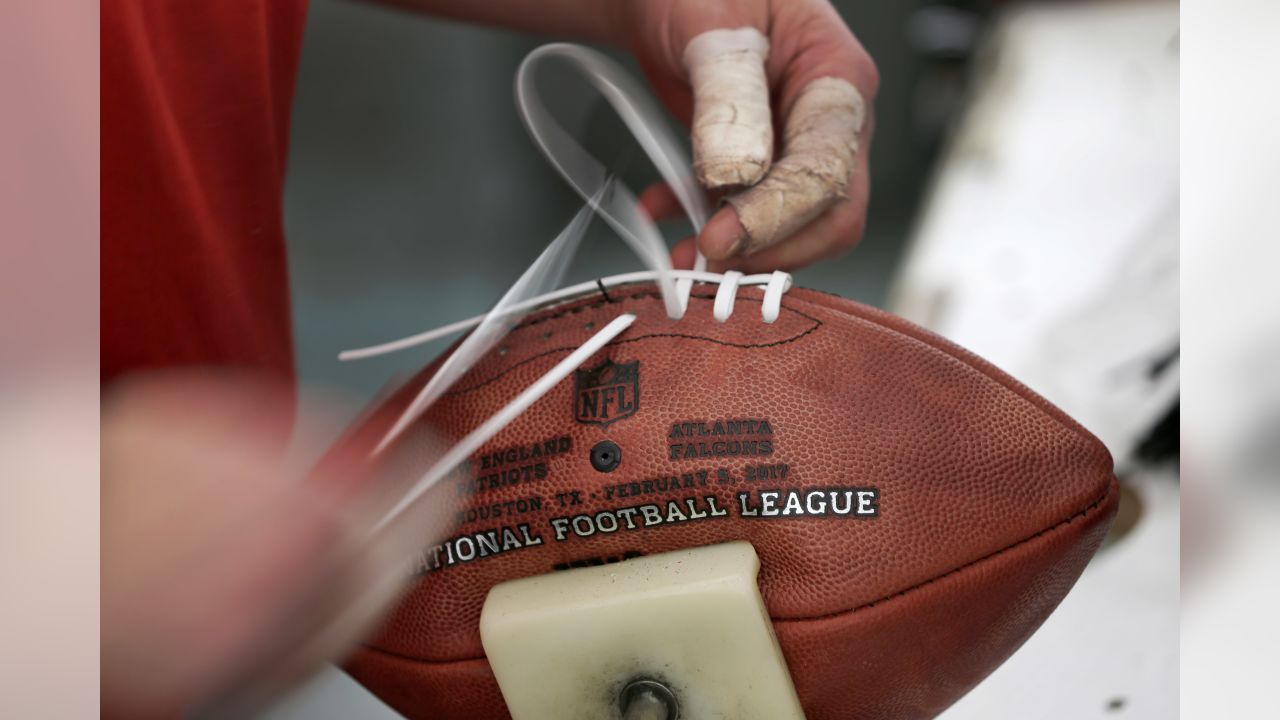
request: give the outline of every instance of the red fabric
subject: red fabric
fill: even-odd
[[[101,112],[102,382],[132,370],[195,365],[249,367],[291,380],[293,368],[282,206],[289,117],[306,13],[306,0],[219,0],[212,2],[161,0],[117,0],[102,3]]]

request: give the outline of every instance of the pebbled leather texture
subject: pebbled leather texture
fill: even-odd
[[[777,323],[761,322],[759,289],[740,288],[732,317],[723,324],[712,319],[713,286],[697,285],[684,320],[670,321],[652,285],[631,285],[567,302],[531,315],[433,407],[389,452],[388,467],[422,470],[430,458],[431,438],[460,438],[619,313],[636,313],[634,325],[582,367],[590,371],[610,360],[617,367],[564,380],[443,484],[435,496],[460,522],[444,545],[423,554],[426,572],[373,640],[348,661],[350,674],[411,719],[507,718],[506,710],[481,648],[477,624],[484,598],[494,583],[556,569],[733,540],[750,540],[761,557],[760,587],[808,718],[932,718],[979,682],[1023,643],[1061,601],[1100,544],[1115,512],[1118,494],[1110,457],[1100,442],[1047,402],[973,354],[894,316],[840,298],[796,287],[785,295]],[[826,488],[875,489],[876,516],[799,514],[807,492]],[[362,422],[346,442],[367,445],[385,429],[439,363],[432,364]],[[759,511],[764,492],[776,491],[779,510],[791,489],[801,493],[789,516],[745,517],[742,505]],[[607,474],[592,467],[590,450],[603,439],[618,444],[623,460]],[[490,532],[504,550],[481,557],[479,536]],[[654,504],[663,521],[646,526],[654,512],[624,509]]]

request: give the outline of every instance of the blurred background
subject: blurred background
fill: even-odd
[[[1179,7],[1163,0],[1036,3],[853,0],[835,3],[882,72],[872,156],[872,197],[865,239],[848,257],[797,272],[796,282],[898,312],[981,354],[1063,407],[1108,443],[1125,484],[1124,504],[1113,538],[1054,617],[1009,663],[946,714],[946,718],[1171,718],[1177,711],[1179,551]],[[581,203],[530,143],[513,107],[512,84],[517,65],[543,38],[438,21],[363,2],[312,0],[294,112],[286,210],[298,369],[303,386],[338,389],[350,397],[352,413],[378,391],[420,368],[444,347],[442,343],[356,363],[337,363],[337,351],[416,333],[488,310],[577,210]],[[604,102],[568,72],[543,77],[544,100],[570,132],[638,192],[658,176]],[[394,717],[355,684],[333,669],[272,711],[272,718]],[[565,284],[640,268],[636,258],[600,223],[594,224]],[[688,233],[687,225],[663,226],[671,243]],[[635,70],[625,53],[612,56]]]

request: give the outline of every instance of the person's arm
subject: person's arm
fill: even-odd
[[[715,269],[729,267],[752,271],[793,268],[844,253],[861,238],[869,191],[867,148],[871,132],[870,105],[879,84],[874,63],[830,4],[824,0],[756,0],[689,2],[662,0],[603,2],[599,0],[486,0],[383,0],[443,17],[626,47],[635,53],[658,95],[678,118],[692,127],[695,171],[705,188],[725,193],[725,203],[695,241]],[[664,216],[678,213],[678,204],[667,189],[655,186],[641,196],[651,215]],[[672,251],[678,266],[691,265],[695,240],[689,239]],[[783,120],[782,138],[776,139],[773,118]]]

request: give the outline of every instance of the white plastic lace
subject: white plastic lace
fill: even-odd
[[[736,291],[739,286],[766,286],[764,308],[773,307],[772,313],[762,311],[762,319],[769,324],[777,318],[782,293],[790,289],[791,279],[789,274],[780,272],[746,275],[733,270],[722,274],[703,271],[673,270],[669,275],[678,280],[720,285],[713,313],[714,320],[725,322],[732,313]],[[480,315],[399,339],[367,347],[344,350],[337,356],[342,362],[381,356],[434,341],[480,325],[487,318],[493,317],[498,313],[491,311],[484,315]],[[620,285],[654,281],[658,274],[653,271],[638,271],[603,277],[598,280],[580,283],[547,293],[504,308],[501,313],[523,315],[535,308],[553,302]],[[779,275],[782,280],[770,296],[767,286]]]
[[[381,453],[534,308],[610,286],[640,282],[656,283],[669,317],[675,322],[685,316],[693,282],[719,284],[712,312],[714,320],[724,323],[731,315],[739,286],[763,286],[762,321],[772,323],[779,317],[782,295],[791,288],[791,275],[781,272],[747,275],[731,270],[723,274],[705,272],[706,259],[697,252],[693,270],[673,270],[665,242],[653,221],[641,210],[634,193],[617,181],[551,117],[536,92],[533,73],[546,59],[559,58],[580,72],[613,106],[675,194],[697,232],[708,219],[707,207],[682,147],[665,124],[660,110],[640,85],[612,60],[586,47],[561,43],[538,47],[525,58],[516,75],[516,102],[529,133],[552,165],[587,203],[507,292],[489,313],[397,340],[339,353],[340,361],[374,357],[422,344],[470,328],[476,328],[439,368],[378,444],[373,454]],[[625,313],[617,317],[457,443],[429,468],[374,529],[379,531],[421,497],[430,488],[633,323],[636,315]],[[649,270],[622,274],[556,290],[593,214],[598,214],[625,240]]]

